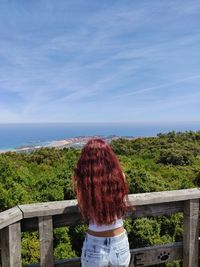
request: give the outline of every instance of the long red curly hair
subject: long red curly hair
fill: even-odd
[[[113,223],[118,218],[122,218],[126,210],[126,203],[128,195],[128,185],[119,162],[113,150],[108,143],[100,138],[94,138],[89,140],[83,148],[80,156],[74,169],[73,180],[73,188],[77,198],[79,206],[79,208],[84,220],[95,223],[99,225]]]

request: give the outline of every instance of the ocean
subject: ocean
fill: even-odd
[[[0,124],[0,150],[6,150],[13,149],[17,148],[21,146],[38,145],[46,145],[52,141],[56,140],[60,140],[73,137],[88,136],[92,136],[96,135],[105,136],[114,135],[124,137],[139,137],[156,136],[159,132],[165,133],[173,130],[176,131],[187,131],[191,130],[196,131],[200,130],[200,121],[195,123],[20,123]]]

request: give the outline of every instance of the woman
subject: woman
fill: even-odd
[[[126,180],[119,162],[111,147],[103,140],[99,138],[94,138],[89,140],[82,150],[82,152],[74,169],[73,182],[74,189],[76,193],[80,211],[84,219],[89,225],[82,248],[81,261],[83,267],[88,267],[129,266],[130,258],[129,243],[127,233],[123,226],[123,217],[127,208],[126,201],[128,204],[128,188]]]

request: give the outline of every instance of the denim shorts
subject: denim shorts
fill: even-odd
[[[81,256],[81,266],[84,267],[119,267],[117,266],[124,267],[128,267],[129,265],[131,256],[128,238],[126,229],[122,234],[112,237],[97,237],[86,233],[85,239],[83,244]]]

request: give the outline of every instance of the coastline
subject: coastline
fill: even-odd
[[[48,144],[40,145],[25,145],[14,148],[6,149],[0,149],[0,154],[8,152],[16,152],[18,153],[22,152],[26,152],[28,153],[36,150],[42,148],[55,148],[59,149],[72,147],[76,148],[80,148],[84,146],[88,141],[89,139],[94,138],[101,138],[107,141],[108,143],[112,141],[120,138],[127,139],[135,139],[139,137],[127,136],[118,136],[114,135],[108,136],[96,135],[94,136],[87,136],[75,137],[58,140],[53,140],[48,142]]]
[[[160,133],[166,133],[172,131],[177,131],[181,132],[190,131],[199,131],[200,123],[192,124],[175,124],[171,123],[166,124],[162,123],[157,124],[139,123],[73,123],[46,123],[42,124],[36,123],[29,123],[21,124],[17,123],[5,124],[0,123],[0,153],[13,152],[30,152],[37,149],[45,147],[53,147],[57,148],[68,147],[81,147],[88,139],[96,136],[107,139],[109,141],[115,138],[131,138],[156,137]]]

